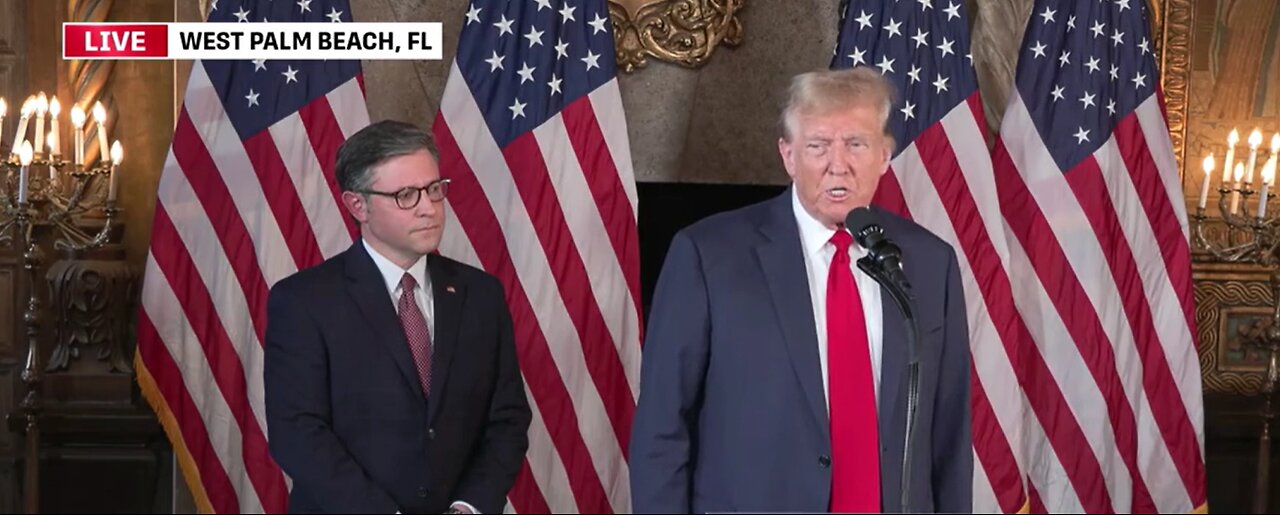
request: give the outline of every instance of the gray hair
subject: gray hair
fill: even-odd
[[[338,150],[335,168],[336,179],[342,191],[358,192],[370,188],[375,179],[372,171],[376,166],[389,159],[426,150],[435,158],[436,154],[431,135],[412,124],[391,120],[385,120],[370,125],[360,130],[345,141]]]
[[[789,142],[795,134],[798,117],[830,112],[853,107],[871,105],[879,109],[881,122],[886,135],[890,134],[888,122],[896,90],[877,70],[864,66],[850,69],[813,71],[795,76],[790,83],[780,119],[782,137]]]

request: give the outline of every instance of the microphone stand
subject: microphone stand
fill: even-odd
[[[910,475],[913,451],[913,434],[916,427],[919,398],[919,367],[918,346],[919,324],[914,312],[914,298],[908,290],[890,279],[887,273],[869,255],[856,261],[859,269],[866,273],[888,291],[904,317],[904,326],[907,338],[909,381],[905,434],[900,493],[900,508],[903,513],[911,513],[909,505],[911,488]]]

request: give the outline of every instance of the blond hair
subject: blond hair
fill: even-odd
[[[783,139],[790,141],[794,135],[796,118],[864,106],[872,106],[878,108],[885,133],[889,137],[888,118],[893,104],[895,93],[893,85],[884,78],[880,72],[869,67],[857,67],[852,69],[812,71],[795,76],[791,81],[780,119]]]

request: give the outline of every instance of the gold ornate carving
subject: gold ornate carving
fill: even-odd
[[[617,61],[620,68],[629,73],[646,66],[649,56],[691,68],[703,66],[719,45],[736,46],[742,42],[743,26],[737,15],[747,0],[609,0],[609,7],[614,29]]]
[[[1153,0],[1152,21],[1158,28],[1157,50],[1161,65],[1163,90],[1165,95],[1168,123],[1175,156],[1178,160],[1180,173],[1185,173],[1186,167],[1180,165],[1186,163],[1186,145],[1188,104],[1191,69],[1190,62],[1192,38],[1193,0],[1163,0],[1163,8],[1160,0]]]

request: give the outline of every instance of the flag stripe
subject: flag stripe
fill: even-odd
[[[356,81],[349,81],[336,88],[325,96],[330,107],[335,121],[341,129],[341,135],[344,140],[369,124],[370,121],[365,102],[365,96],[363,90],[363,75],[358,73]]]
[[[610,154],[623,189],[631,205],[632,217],[636,218],[638,206],[638,198],[632,158],[628,138],[628,132],[618,80],[616,76],[589,94],[590,102],[598,120],[606,120],[608,123],[598,124],[604,141]]]
[[[619,313],[622,317],[604,317],[615,352],[621,362],[621,372],[627,384],[630,400],[622,407],[633,406],[639,390],[639,373],[640,347],[636,337],[639,325],[638,310],[632,298],[617,293],[628,290],[627,274],[609,241],[605,226],[587,183],[588,177],[584,170],[598,169],[597,165],[591,162],[579,163],[580,156],[575,155],[571,137],[566,131],[564,119],[557,114],[533,131],[539,150],[546,161],[547,185],[554,189],[574,245],[583,262],[593,296],[602,313]],[[630,433],[629,424],[622,433]]]
[[[583,436],[577,430],[581,424],[565,383],[573,377],[563,375],[551,354],[548,340],[541,329],[528,296],[516,275],[516,267],[507,248],[528,248],[507,245],[487,235],[505,234],[490,204],[482,202],[467,202],[460,204],[451,204],[457,215],[460,228],[466,233],[485,269],[499,278],[505,286],[518,343],[518,357],[533,399],[548,422],[547,428],[566,467],[578,507],[608,508],[608,502]],[[442,170],[450,171],[455,198],[466,198],[466,191],[473,199],[486,198],[495,205],[508,205],[516,199],[486,196],[454,138],[455,130],[448,125],[447,116],[437,117],[434,133],[441,154]]]
[[[592,170],[585,176],[601,220],[606,220],[607,241],[612,243],[616,264],[621,268],[624,282],[631,295],[630,306],[613,311],[628,315],[627,325],[635,324],[632,334],[639,335],[640,278],[637,224],[631,202],[626,191],[617,166],[607,147],[601,126],[589,98],[567,105],[563,111],[563,125],[583,170]],[[631,364],[629,379],[638,374],[639,354],[635,354],[624,362]],[[631,342],[620,342],[621,347],[639,351],[638,344]]]
[[[255,333],[260,343],[265,334],[268,285],[258,265],[253,241],[234,202],[235,198],[227,188],[221,177],[212,171],[218,170],[218,166],[205,148],[185,108],[180,114],[173,141],[173,158],[179,172],[184,175],[204,212],[193,211],[186,214],[192,218],[206,216],[208,212],[220,213],[220,223],[213,225],[226,256],[244,293]],[[176,199],[162,197],[159,206],[171,204]],[[153,231],[153,241],[157,238]]]
[[[886,210],[908,219],[913,219],[912,215],[908,207],[899,182],[897,178],[898,172],[895,167],[891,166],[887,173],[882,176],[873,198],[873,203]]]
[[[252,241],[251,245],[241,240],[229,245],[227,239],[222,239],[230,257],[233,249],[236,256],[255,255],[261,276],[270,284],[297,271],[297,266],[274,216],[258,216],[268,211],[266,196],[253,171],[245,149],[230,122],[203,66],[193,66],[183,109],[195,130],[175,131],[172,153],[175,162],[166,163],[164,174],[182,173],[188,176],[194,189],[201,190],[196,186],[208,182],[229,194],[231,205],[226,204],[226,197],[219,196],[220,203],[212,205],[202,200],[206,213],[221,231],[241,232],[233,227],[243,227]],[[261,298],[250,297],[253,302],[261,301],[261,312],[255,307],[253,313],[265,313],[265,292]],[[239,274],[251,269],[232,258]],[[220,227],[224,221],[234,226],[225,230]],[[197,168],[180,166],[182,162],[193,163]],[[255,323],[260,338],[265,330]],[[159,202],[168,204],[170,199],[160,197]],[[246,292],[256,291],[246,288]]]
[[[271,214],[275,217],[298,269],[303,269],[317,264],[323,260],[313,228],[310,224],[300,198],[298,191],[294,188],[278,148],[269,131],[264,131],[244,140],[244,145],[248,158],[266,197]]]
[[[232,321],[225,324],[230,342],[245,368],[244,377],[251,391],[260,391],[263,386],[263,358],[262,347],[253,324],[252,303],[245,297],[245,291],[237,281],[220,279],[235,277],[236,273],[222,246],[217,232],[209,219],[198,209],[201,205],[185,176],[178,174],[168,174],[161,178],[157,193],[167,200],[166,213],[173,212],[180,221],[172,224],[178,238],[170,243],[184,247],[194,260],[189,265],[197,272],[190,280],[215,280],[211,293],[214,297],[216,313],[221,320]],[[265,428],[265,404],[262,396],[250,396],[249,400],[256,422]]]
[[[337,152],[345,138],[328,97],[321,97],[299,110],[298,115],[306,132],[306,136],[319,167],[317,177],[328,188],[333,203],[324,202],[337,213],[339,223],[317,226],[318,236],[322,241],[344,242],[332,248],[322,243],[320,248],[326,257],[340,253],[359,236],[359,230],[354,218],[346,215],[341,198],[341,190],[336,178],[335,171]],[[341,227],[346,227],[346,235],[338,236]],[[323,197],[323,192],[315,192],[316,197]]]
[[[160,336],[145,310],[141,310],[137,328],[139,341],[152,344],[138,346],[138,352],[144,366],[139,368],[139,376],[148,375],[153,378],[162,398],[164,409],[171,413],[178,426],[184,446],[193,458],[193,464],[198,472],[201,489],[193,493],[208,500],[210,506],[219,513],[232,513],[238,511],[237,495],[208,432],[200,411],[186,387],[183,373],[165,349]],[[147,270],[155,270],[153,260]]]
[[[626,449],[631,425],[634,399],[601,309],[594,296],[577,293],[590,291],[590,282],[581,257],[576,248],[557,195],[551,183],[546,161],[539,148],[533,134],[529,133],[515,139],[502,152],[510,169],[514,184],[533,224],[533,229],[550,264],[551,275],[576,329],[586,363],[586,369],[602,399],[605,410],[621,448]]]
[[[345,230],[348,218],[339,210],[340,202],[336,198],[336,188],[327,180],[309,135],[310,129],[300,112],[285,117],[269,128],[268,133],[282,158],[278,164],[286,170],[284,176],[290,178],[293,183],[291,190],[295,191],[318,245],[314,265],[327,257],[336,255],[349,248],[352,242],[351,233]],[[326,100],[322,97],[305,108],[312,111],[327,110]],[[336,131],[334,127],[315,128],[333,135]]]
[[[159,270],[170,284],[183,284],[185,289],[173,292],[185,316],[213,371],[212,377],[226,402],[243,439],[243,465],[258,497],[266,505],[282,501],[288,496],[283,479],[270,457],[264,431],[249,409],[248,390],[243,366],[225,329],[214,308],[214,301],[194,267],[191,256],[183,245],[172,244],[161,247],[153,245],[151,251]],[[152,236],[162,241],[177,242],[180,238],[163,206],[157,206]],[[240,492],[240,496],[243,500],[247,492]]]
[[[972,403],[973,433],[975,455],[979,466],[975,467],[975,475],[981,475],[985,480],[975,482],[975,495],[980,491],[984,493],[989,492],[997,498],[998,505],[1004,513],[1015,513],[1024,503],[1022,476],[1008,439],[1000,425],[977,370],[971,366],[973,397]],[[986,503],[975,502],[975,506],[980,506]],[[980,432],[975,428],[987,428]],[[983,489],[983,484],[990,485]]]

